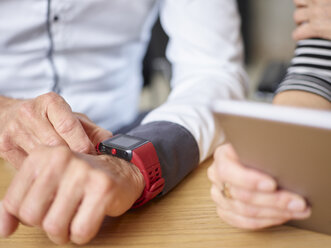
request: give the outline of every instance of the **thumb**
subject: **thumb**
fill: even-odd
[[[2,202],[0,202],[0,237],[7,237],[14,233],[18,226],[19,222],[19,221],[4,208]]]
[[[80,121],[87,135],[91,141],[94,146],[95,146],[100,142],[107,139],[111,138],[113,135],[111,132],[105,129],[98,126],[93,122],[85,115],[80,113],[75,113],[78,118]]]

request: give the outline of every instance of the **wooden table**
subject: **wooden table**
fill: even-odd
[[[212,160],[210,160],[203,164],[184,180],[181,184],[165,197],[154,201],[138,210],[131,211],[121,217],[113,219],[109,218],[105,220],[102,228],[96,238],[84,247],[142,247],[146,248],[167,247],[199,247],[203,248],[224,247],[228,248],[235,247],[255,248],[294,247],[306,248],[317,247],[331,247],[331,236],[324,235],[287,226],[278,227],[258,232],[249,232],[230,227],[219,219],[215,212],[215,207],[209,196],[210,184],[205,173]],[[18,248],[55,247],[41,230],[21,226],[11,238],[0,240],[0,248]],[[4,195],[6,189],[15,171],[7,164],[0,162],[0,198]],[[71,247],[75,245],[69,244],[63,247]]]

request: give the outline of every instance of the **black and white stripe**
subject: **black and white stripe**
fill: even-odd
[[[292,60],[291,66],[289,67],[287,75],[283,81],[279,86],[277,93],[289,90],[299,90],[311,92],[319,95],[331,102],[331,41],[319,39],[306,39],[308,40],[299,41],[295,52],[295,56]]]

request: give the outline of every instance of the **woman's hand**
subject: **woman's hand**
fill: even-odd
[[[294,19],[297,25],[298,25],[296,29],[293,33],[293,37],[295,40],[299,40],[311,38],[322,38],[331,40],[331,0],[293,0],[296,6],[296,10],[294,14]]]
[[[300,196],[284,190],[277,190],[277,185],[275,180],[271,177],[255,170],[247,168],[240,163],[239,159],[231,145],[223,145],[217,149],[214,155],[214,162],[208,171],[208,176],[212,183],[211,193],[212,197],[216,204],[218,214],[223,220],[229,224],[239,228],[254,230],[282,224],[293,219],[304,219],[310,216],[310,210],[307,206],[305,200]]]

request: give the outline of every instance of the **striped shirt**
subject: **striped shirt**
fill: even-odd
[[[289,90],[299,90],[306,91],[320,95],[329,101],[331,101],[331,41],[320,39],[307,39],[298,42],[294,57],[289,68],[286,76],[283,81],[279,86],[277,93]]]

